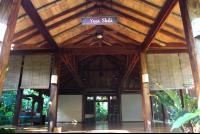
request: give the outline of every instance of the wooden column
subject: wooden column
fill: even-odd
[[[14,34],[15,27],[21,2],[21,0],[1,0],[0,7],[0,23],[7,25],[7,26],[4,38],[1,49],[0,56],[0,99],[1,101],[1,97],[3,89],[4,82],[7,66],[9,58],[11,45],[13,36]]]
[[[22,102],[23,92],[25,90],[21,89],[20,90],[21,84],[23,71],[23,67],[24,61],[25,56],[23,56],[22,60],[20,76],[19,80],[18,89],[16,97],[15,107],[14,111],[13,120],[13,125],[18,125],[20,115]]]
[[[200,39],[194,38],[193,35],[192,27],[191,23],[195,18],[199,18],[200,16],[199,11],[200,11],[199,7],[200,3],[199,0],[180,0],[179,2],[180,4],[181,14],[184,27],[185,35],[188,48],[189,55],[194,81],[196,91],[196,95],[198,102],[198,108],[200,108],[199,98],[200,94],[199,92],[200,88],[200,53],[199,49],[200,43]]]
[[[150,97],[146,94],[150,93],[149,87],[149,83],[144,81],[142,78],[142,77],[144,74],[148,74],[147,65],[147,57],[146,53],[141,52],[140,55],[140,61],[141,69],[140,73],[141,81],[141,86],[142,100],[143,112],[143,116],[144,130],[147,131],[151,131],[153,129],[152,126],[152,115],[151,106],[151,102]]]
[[[37,113],[40,113],[41,109],[43,109],[43,102],[38,102]],[[42,90],[43,89],[39,90],[39,97],[42,97]]]
[[[86,122],[85,121],[85,106],[86,96],[85,91],[86,93],[85,89],[83,89],[82,94],[82,123]]]
[[[18,89],[17,93],[15,106],[13,118],[13,124],[14,126],[18,125],[20,113],[21,111],[22,100],[23,92],[25,90],[21,89]]]
[[[163,111],[164,123],[167,123],[168,122],[167,109],[165,105],[163,105]]]
[[[60,54],[54,54],[54,63],[52,69],[52,75],[57,75],[57,84],[52,84],[51,82],[50,89],[50,96],[49,111],[48,129],[49,132],[52,132],[54,127],[58,126],[57,125],[57,109],[58,99],[59,89],[59,85],[60,69],[61,58]],[[52,125],[52,130],[51,127],[51,123]]]
[[[118,92],[118,100],[119,114],[119,122],[122,122],[122,111],[121,98],[121,89],[119,87]]]

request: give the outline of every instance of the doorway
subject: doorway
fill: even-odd
[[[96,122],[108,122],[108,102],[96,102],[96,112],[95,110],[96,114]]]

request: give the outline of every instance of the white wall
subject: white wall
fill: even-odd
[[[123,94],[121,95],[122,111],[122,121],[143,121],[143,114],[142,103],[142,99],[141,94]]]
[[[78,121],[78,122],[82,122],[82,95],[59,95],[58,98],[58,103],[57,120],[59,122],[70,122],[74,119]]]

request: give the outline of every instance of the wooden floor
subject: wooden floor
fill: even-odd
[[[75,124],[69,123],[58,123],[57,127],[63,127],[63,131],[61,132],[68,133],[170,133],[170,128],[172,127],[167,124],[161,123],[154,123],[154,127],[153,131],[144,131],[143,122],[130,122],[128,123],[98,123],[94,124],[90,123],[79,123]],[[14,129],[19,133],[46,133],[48,132],[47,127],[47,123],[46,125],[40,126],[21,125],[19,126],[0,126],[0,128],[9,128]],[[174,133],[180,131],[171,131]]]

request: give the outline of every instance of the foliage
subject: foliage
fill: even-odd
[[[2,128],[0,129],[0,133],[18,133],[14,130],[9,128],[10,129],[6,129]]]
[[[156,97],[158,101],[162,104],[167,106],[171,108],[171,114],[170,118],[171,118],[173,122],[173,127],[172,125],[171,131],[175,128],[180,128],[185,132],[194,132],[194,128],[197,126],[199,119],[198,115],[200,114],[200,109],[197,109],[197,99],[195,98],[190,97],[186,94],[184,94],[184,105],[182,109],[181,101],[180,97],[174,92],[170,90],[167,89],[167,90],[162,87],[162,85],[155,83],[157,85],[162,88],[164,92],[156,92],[156,94],[155,95],[149,94],[147,95]]]
[[[3,91],[2,93],[0,105],[0,126],[3,125],[12,125],[13,123],[13,114],[15,106],[16,98],[16,91]],[[49,103],[50,97],[43,95],[44,100],[43,105],[43,115],[46,115],[46,119],[44,120],[48,120],[47,113],[48,115]],[[22,100],[22,111],[27,111],[31,110],[32,106],[32,102],[30,99],[30,101],[23,99]],[[39,93],[33,90],[28,89],[24,89],[23,95],[39,95]],[[39,104],[35,103],[34,110],[36,113],[37,105]],[[21,124],[25,121],[21,120],[20,121],[19,123]],[[27,123],[29,122],[28,120]]]
[[[105,121],[103,122],[108,121],[108,110],[104,105],[105,102],[96,102],[96,121]]]

